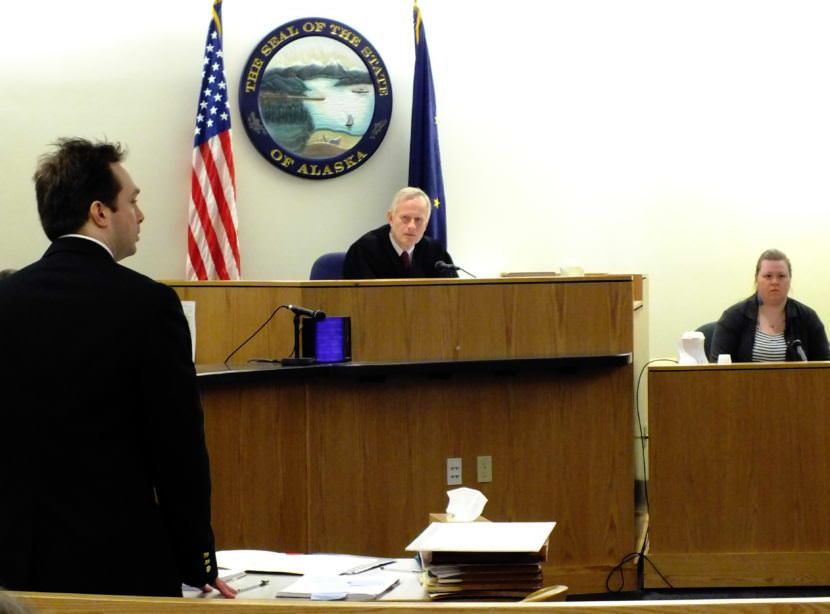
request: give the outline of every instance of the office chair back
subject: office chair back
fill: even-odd
[[[316,259],[312,266],[309,276],[309,280],[336,280],[343,279],[343,266],[346,254],[345,252],[330,252],[322,255]]]
[[[700,326],[696,330],[704,334],[704,351],[708,360],[710,356],[710,352],[711,342],[716,326],[717,322],[710,322]]]

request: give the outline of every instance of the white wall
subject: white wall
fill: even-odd
[[[678,334],[717,317],[725,307],[750,293],[755,257],[768,246],[785,250],[794,264],[793,293],[830,321],[826,239],[830,212],[830,5],[823,0],[597,0],[482,2],[466,0],[422,0],[438,99],[450,246],[455,261],[482,277],[510,270],[547,270],[574,263],[596,272],[644,272],[650,276],[652,356],[674,355]],[[57,136],[106,137],[126,143],[132,151],[125,165],[142,188],[141,203],[146,215],[138,254],[124,263],[158,279],[184,276],[185,222],[193,123],[203,42],[210,16],[210,0],[147,0],[140,5],[99,0],[80,0],[74,3],[33,2],[17,4],[0,38],[0,115],[3,119],[0,246],[0,267],[19,267],[38,257],[47,244],[37,222],[30,177],[38,157]],[[223,8],[227,75],[235,93],[246,57],[264,35],[281,24],[302,17],[319,16],[342,21],[360,31],[383,55],[395,91],[392,122],[383,145],[363,167],[338,179],[315,181],[296,178],[271,167],[248,142],[236,107],[233,115],[243,273],[247,279],[303,279],[318,253],[346,248],[363,231],[380,223],[390,195],[406,182],[413,51],[409,0],[310,0],[299,4],[264,0],[226,0]]]

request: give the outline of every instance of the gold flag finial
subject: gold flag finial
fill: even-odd
[[[414,2],[413,9],[415,13],[415,19],[414,30],[416,46],[420,41],[421,15],[421,12],[419,8],[416,0]]]

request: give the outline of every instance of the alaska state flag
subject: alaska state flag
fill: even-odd
[[[435,95],[425,31],[420,10],[416,2],[414,10],[415,67],[414,71],[409,170],[409,185],[423,189],[431,199],[432,210],[426,234],[440,242],[446,250],[447,244],[446,219],[446,205],[441,167],[437,127]]]

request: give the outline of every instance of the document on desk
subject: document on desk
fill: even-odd
[[[397,585],[400,580],[392,574],[370,573],[351,575],[306,575],[277,592],[277,597],[288,598],[307,598],[313,600],[335,600],[366,601],[376,599]]]
[[[254,572],[302,575],[310,574],[323,575],[355,574],[393,562],[393,559],[340,554],[292,554],[260,550],[227,550],[217,552],[218,567],[244,570]]]

